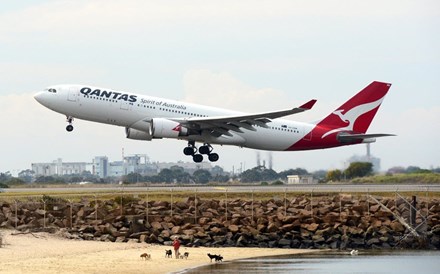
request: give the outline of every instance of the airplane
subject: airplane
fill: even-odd
[[[319,121],[309,123],[293,121],[280,118],[312,109],[316,99],[308,101],[300,106],[289,109],[258,113],[248,113],[149,96],[87,85],[57,85],[51,86],[35,94],[34,98],[42,105],[66,116],[68,124],[66,128],[68,132],[72,131],[74,118],[124,127],[127,139],[150,141],[155,139],[172,138],[187,141],[187,145],[183,150],[184,155],[191,156],[194,162],[202,162],[205,154],[212,163],[220,159],[218,154],[213,152],[212,144],[236,146],[269,151],[290,151],[323,149],[355,144],[375,142],[377,137],[396,136],[392,134],[366,134],[367,130],[392,84],[374,81],[338,108]],[[198,147],[195,143],[202,143]]]

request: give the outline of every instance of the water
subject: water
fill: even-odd
[[[335,252],[321,252],[310,254],[269,257],[240,260],[232,262],[217,263],[213,263],[207,266],[186,271],[181,273],[196,274],[242,273],[247,274],[265,273],[272,274],[289,274],[293,273],[298,274],[339,273],[343,274],[354,273],[370,274],[383,273],[413,274],[440,273],[440,251],[365,251],[360,251],[358,256],[352,256],[347,252]]]

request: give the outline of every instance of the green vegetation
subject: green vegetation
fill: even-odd
[[[393,184],[440,184],[440,173],[411,173],[409,174],[396,174],[378,175],[359,178],[356,178],[350,181],[353,183],[358,183],[381,184],[388,184],[386,183]]]
[[[167,184],[178,185],[190,184],[207,185],[236,185],[241,184],[280,185],[285,184],[288,175],[312,175],[319,183],[338,182],[371,183],[415,183],[432,184],[439,183],[438,175],[440,172],[440,168],[430,169],[423,169],[416,166],[410,166],[406,168],[400,167],[395,167],[391,168],[387,171],[387,175],[380,176],[380,175],[373,176],[372,164],[367,162],[353,162],[347,169],[343,170],[336,169],[327,171],[323,170],[319,170],[311,173],[304,169],[300,168],[284,170],[278,173],[272,169],[264,166],[258,166],[244,171],[240,174],[231,174],[224,171],[220,166],[215,166],[210,170],[198,169],[191,174],[182,167],[176,166],[165,168],[155,175],[144,175],[137,173],[131,173],[121,177],[113,177],[101,178],[86,171],[79,174],[72,174],[60,176],[35,176],[34,172],[28,169],[20,172],[17,177],[13,177],[9,172],[0,173],[0,188],[16,187],[22,185],[28,187],[44,187],[46,184],[52,187],[64,186],[68,184],[72,187],[77,184],[82,182],[104,184],[113,184],[122,183],[124,185],[136,184],[141,185]]]

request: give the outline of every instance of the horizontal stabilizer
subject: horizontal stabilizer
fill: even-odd
[[[356,134],[344,133],[340,133],[337,138],[340,142],[345,143],[359,141],[375,138],[382,137],[393,136],[397,136],[393,134]]]

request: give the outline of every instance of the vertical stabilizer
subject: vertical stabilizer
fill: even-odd
[[[317,128],[326,129],[328,130],[321,136],[324,138],[334,133],[343,131],[359,133],[365,133],[370,125],[385,96],[392,84],[374,81],[366,87],[330,114],[317,124]]]

